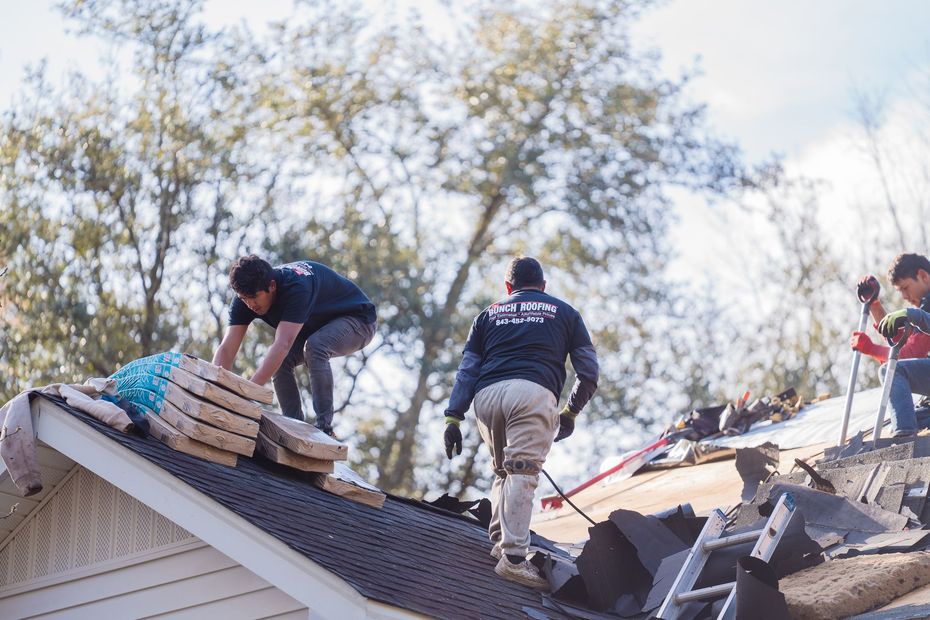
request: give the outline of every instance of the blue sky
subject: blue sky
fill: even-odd
[[[930,3],[917,0],[872,1],[844,0],[749,2],[743,0],[671,0],[648,12],[633,32],[641,48],[653,46],[663,54],[662,70],[671,75],[698,66],[702,74],[694,81],[691,93],[696,101],[708,102],[710,118],[718,132],[738,142],[751,159],[758,160],[773,152],[790,157],[802,157],[807,150],[849,119],[854,87],[899,96],[910,73],[930,63],[930,41],[925,24],[930,23]],[[100,49],[90,41],[66,33],[67,26],[50,1],[0,0],[0,107],[7,106],[22,77],[25,65],[47,58],[54,75],[69,66],[93,71]],[[255,28],[289,11],[291,0],[208,0],[208,20],[215,25],[245,20]]]
[[[852,93],[854,89],[876,90],[891,96],[900,95],[909,74],[930,63],[930,3],[916,0],[871,1],[841,0],[750,2],[743,0],[675,0],[647,14],[636,30],[640,44],[651,43],[663,52],[663,70],[673,74],[697,62],[703,74],[694,84],[696,100],[708,102],[710,115],[719,132],[738,141],[751,158],[757,159],[773,152],[796,158],[818,141],[826,139],[834,129],[850,119]]]
[[[634,42],[643,47],[651,45],[662,52],[661,70],[671,76],[696,66],[700,72],[690,88],[693,100],[706,103],[708,116],[716,133],[738,143],[750,162],[759,162],[775,154],[781,157],[788,172],[825,181],[819,194],[819,218],[831,243],[848,259],[843,268],[850,276],[885,267],[858,263],[856,247],[872,204],[881,203],[878,178],[862,147],[862,133],[855,120],[855,94],[860,91],[883,100],[889,110],[880,132],[885,145],[903,152],[915,145],[905,145],[907,135],[926,122],[926,81],[930,67],[930,3],[913,0],[882,2],[843,0],[752,2],[736,0],[672,0],[647,13],[634,32]],[[674,193],[675,211],[680,223],[672,230],[672,244],[680,254],[672,267],[683,281],[693,281],[699,291],[712,284],[725,304],[738,304],[752,297],[752,260],[763,260],[753,244],[764,243],[771,231],[769,223],[730,204],[710,206],[690,194]],[[897,162],[903,178],[922,156],[924,146],[916,145],[914,160]],[[929,248],[905,248],[923,253]]]
[[[709,114],[719,132],[739,142],[750,157],[756,160],[774,152],[795,158],[850,117],[850,92],[856,87],[898,95],[909,73],[930,62],[930,40],[926,26],[930,21],[930,3],[918,0],[893,0],[888,2],[841,0],[750,2],[743,0],[671,0],[646,13],[634,33],[640,46],[654,45],[663,55],[662,69],[672,75],[697,64],[703,74],[693,83],[693,98],[709,103]],[[6,107],[21,78],[25,65],[47,58],[54,72],[73,65],[92,70],[99,50],[89,41],[66,34],[66,22],[44,1],[0,0],[0,107]],[[291,0],[211,0],[207,2],[208,19],[215,24],[246,20],[254,27],[288,12]]]

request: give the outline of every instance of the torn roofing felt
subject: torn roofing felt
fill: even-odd
[[[773,443],[767,442],[755,448],[740,448],[736,450],[735,466],[744,484],[741,498],[744,503],[752,500],[760,483],[764,482],[779,466],[779,447]]]
[[[318,490],[302,473],[258,459],[241,459],[237,468],[224,467],[173,450],[153,438],[141,438],[120,433],[75,410],[57,398],[49,397],[50,401],[111,440],[131,450],[351,584],[363,597],[437,618],[525,618],[524,608],[543,613],[551,620],[571,617],[557,610],[544,607],[541,596],[530,589],[501,579],[495,573],[486,531],[471,520],[410,500],[389,496],[381,511]]]
[[[789,618],[788,608],[784,596],[778,589],[778,580],[773,569],[767,562],[752,556],[744,556],[738,560],[736,582],[735,617],[740,618],[754,618],[758,620],[780,620]]]
[[[804,406],[795,416],[788,420],[779,423],[763,422],[757,423],[746,433],[730,437],[722,437],[704,440],[714,445],[732,448],[758,446],[768,441],[777,444],[781,450],[786,450],[824,443],[835,442],[842,422],[845,404],[845,397],[835,397],[830,399]],[[881,387],[855,393],[848,427],[850,436],[861,430],[869,430],[873,428],[881,394]]]

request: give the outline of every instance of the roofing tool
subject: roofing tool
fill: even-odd
[[[569,504],[572,508],[593,525],[597,523],[592,519],[573,503],[562,491],[545,469],[541,469],[542,472],[549,481],[550,483],[555,489],[562,500]],[[561,506],[561,501],[558,505]]]
[[[913,331],[913,326],[907,323],[901,332],[897,342],[892,338],[886,338],[890,347],[890,351],[886,367],[882,393],[872,437],[873,439],[873,448],[877,447],[877,443],[880,438],[886,409],[889,401],[892,384],[900,351],[903,346]]]
[[[836,489],[832,483],[821,475],[811,466],[799,458],[794,458],[795,465],[807,473],[807,474],[811,479],[813,486],[816,490],[836,495]]]
[[[558,509],[563,507],[563,500],[568,501],[567,498],[576,494],[610,476],[622,471],[631,475],[646,463],[661,452],[666,450],[673,440],[673,436],[665,436],[628,456],[616,465],[563,494],[553,483],[559,494],[545,497],[541,499],[541,506],[543,510],[552,509]]]
[[[861,355],[861,351],[855,350],[848,385],[844,413],[839,437],[837,446],[841,446],[845,443],[859,366]],[[862,303],[862,308],[857,331],[861,332],[865,331],[869,316],[870,306],[878,297],[879,293],[878,287],[874,287],[868,296],[858,295],[859,299]]]
[[[674,620],[680,616],[683,605],[690,602],[715,598],[729,594],[717,619],[722,620],[734,617],[736,586],[736,581],[691,591],[709,557],[714,550],[754,541],[757,541],[750,555],[766,562],[770,560],[796,508],[794,499],[790,493],[783,493],[763,529],[722,537],[726,524],[726,517],[721,510],[715,509],[709,517],[657,614],[657,619]]]

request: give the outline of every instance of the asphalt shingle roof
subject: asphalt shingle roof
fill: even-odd
[[[464,518],[408,499],[389,496],[380,510],[343,499],[314,487],[304,474],[263,460],[240,457],[236,468],[221,466],[173,450],[155,439],[123,434],[72,408],[59,398],[45,397],[115,442],[127,447],[351,584],[354,588],[367,598],[438,618],[519,618],[532,617],[565,618],[570,617],[543,605],[542,596],[532,590],[496,577],[486,530]]]

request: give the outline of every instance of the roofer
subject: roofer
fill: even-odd
[[[902,348],[902,355],[911,342],[925,343],[930,332],[930,261],[925,256],[914,254],[902,254],[895,258],[888,276],[904,299],[915,307],[884,314],[878,326],[879,333],[887,338],[895,336],[907,322],[924,333],[913,335]],[[911,358],[898,361],[892,381],[890,395],[891,415],[894,437],[906,437],[915,435],[918,428],[912,393],[930,396],[930,358],[926,358],[927,350],[916,346],[911,349]]]
[[[894,260],[888,272],[889,280],[905,301],[926,311],[930,311],[930,261],[924,256],[916,254],[899,254]],[[876,301],[871,304],[869,310],[873,320],[877,325],[887,313],[877,295],[881,287],[875,276],[869,275],[862,278],[858,284],[858,294],[860,299],[867,299],[875,295]],[[874,343],[864,332],[854,331],[850,341],[851,347],[883,363],[887,361],[890,349],[886,346]],[[917,332],[913,334],[901,348],[899,359],[927,357],[930,352],[930,335]]]
[[[306,260],[273,267],[260,257],[253,254],[236,259],[229,273],[229,283],[236,295],[229,308],[229,326],[212,362],[228,370],[232,366],[251,321],[259,318],[275,329],[275,338],[251,380],[261,385],[271,379],[282,412],[288,417],[304,419],[295,373],[295,367],[305,363],[310,373],[310,389],[317,428],[333,436],[333,377],[330,358],[348,355],[364,348],[373,338],[376,328],[375,306],[357,285],[323,264]]]
[[[573,431],[576,417],[597,389],[598,362],[589,334],[579,313],[564,301],[545,293],[546,283],[540,263],[531,257],[513,258],[508,267],[505,283],[508,296],[483,310],[473,322],[446,411],[445,447],[448,459],[462,451],[462,436],[459,425],[473,400],[480,435],[490,450],[495,474],[491,495],[492,511],[489,535],[494,545],[491,555],[499,560],[494,571],[504,578],[538,589],[548,589],[548,582],[527,559],[532,503],[540,471],[553,442],[567,438]],[[560,411],[557,404],[566,378],[565,360],[569,355],[577,377],[567,403]]]

